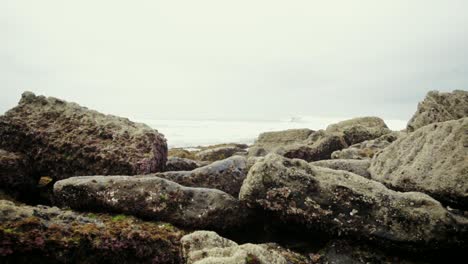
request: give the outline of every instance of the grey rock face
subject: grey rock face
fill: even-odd
[[[32,174],[32,169],[27,157],[19,153],[14,153],[10,152],[0,149],[0,189],[2,189],[11,195],[16,196],[20,193],[25,191],[27,192],[33,190],[37,184],[38,179],[35,179]]]
[[[123,213],[151,219],[165,221],[182,226],[197,228],[205,228],[224,229],[237,227],[245,224],[249,213],[240,203],[237,199],[226,193],[215,189],[185,187],[174,182],[153,176],[94,176],[74,177],[56,182],[54,186],[54,195],[58,203],[63,206],[67,206],[79,210],[96,210]]]
[[[377,153],[383,149],[388,146],[397,139],[405,134],[404,132],[391,132],[380,137],[372,140],[367,140],[360,143],[355,144],[347,148],[333,152],[331,156],[332,159],[357,159],[359,160],[370,159]]]
[[[52,97],[37,96],[30,92],[26,92],[17,106],[0,117],[0,147],[10,151],[17,151],[28,155],[33,163],[37,174],[50,176],[57,180],[78,175],[93,175],[98,174],[105,175],[122,174],[126,175],[143,174],[162,171],[166,162],[167,154],[167,146],[164,136],[146,125],[132,122],[125,118],[102,114],[77,105]]]
[[[387,188],[382,184],[348,172],[313,166],[302,160],[296,159],[286,159],[278,155],[270,154],[264,160],[255,164],[250,170],[240,192],[240,199],[252,207],[259,207],[275,213],[285,224],[296,225],[305,229],[320,229],[335,235],[348,235],[372,240],[376,240],[389,246],[395,245],[418,248],[461,247],[466,241],[468,229],[468,219],[451,213],[443,207],[440,203],[429,196],[422,193],[413,192],[403,193],[394,191]]]
[[[234,146],[225,146],[207,149],[199,152],[195,154],[195,156],[198,160],[205,161],[216,161],[220,160],[225,159],[234,155],[237,155],[241,153],[245,153],[247,152],[243,148],[236,145],[232,145]]]
[[[165,168],[165,171],[190,171],[203,166],[207,164],[205,164],[201,162],[185,158],[175,157],[168,157]]]
[[[208,231],[197,231],[184,236],[181,240],[183,251],[183,255],[188,264],[248,264],[252,263],[265,264],[307,263],[305,258],[296,253],[291,252],[274,245],[262,244],[245,244],[239,245],[233,241],[222,237],[214,232]]]
[[[468,117],[468,91],[456,90],[450,93],[441,93],[437,91],[432,91],[428,93],[423,101],[419,103],[416,113],[413,116],[408,123],[407,128],[408,132],[413,132],[419,128],[433,123],[459,119],[464,117]]]
[[[292,145],[292,144],[301,143],[307,139],[315,131],[308,129],[290,129],[288,130],[281,131],[265,132],[260,134],[254,145],[249,148],[249,156],[264,156],[268,153],[273,152],[285,146]]]
[[[343,133],[345,140],[348,145],[356,144],[366,140],[374,139],[382,136],[391,132],[388,128],[385,123],[381,118],[375,117],[359,117],[339,122],[335,124],[329,125],[325,131],[327,133]]]
[[[173,181],[185,186],[194,187],[201,187],[218,189],[234,196],[237,197],[241,187],[242,183],[246,176],[248,171],[247,162],[247,158],[240,156],[234,156],[224,160],[214,162],[206,166],[198,168],[192,171],[168,172],[154,174],[155,176]]]
[[[318,137],[318,139],[312,141],[312,143],[308,144],[293,145],[285,148],[283,152],[279,153],[284,156],[290,158],[295,158],[302,159],[308,161],[316,161],[326,159],[330,159],[333,152],[337,150],[340,150],[348,146],[341,135],[337,134],[323,134],[323,136]]]
[[[341,170],[351,172],[358,175],[362,176],[366,178],[370,178],[370,174],[368,171],[368,169],[370,165],[370,161],[368,160],[362,160],[340,159],[335,159],[333,160],[323,160],[312,162],[309,164],[316,166],[328,168],[336,170]]]
[[[463,207],[468,207],[468,118],[461,119],[432,124],[421,128],[399,139],[385,149],[373,159],[369,170],[373,179],[381,182],[392,188],[405,191],[419,191],[427,193],[442,201],[456,204]]]

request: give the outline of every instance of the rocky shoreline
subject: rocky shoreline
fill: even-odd
[[[403,131],[391,131],[382,119],[375,117],[360,117],[332,124],[322,130],[298,129],[262,133],[252,146],[233,143],[202,147],[198,150],[168,149],[164,135],[146,125],[115,116],[103,114],[57,98],[40,96],[25,91],[18,105],[0,117],[0,262],[5,263],[246,263],[450,263],[465,256],[468,249],[468,91],[457,90],[450,93],[429,92]]]

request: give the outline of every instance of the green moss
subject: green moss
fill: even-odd
[[[121,221],[126,219],[128,217],[125,215],[117,215],[112,217],[112,221],[116,222],[117,221]]]
[[[97,215],[92,213],[90,213],[88,214],[87,215],[88,218],[96,219],[97,217]]]
[[[248,254],[245,260],[246,263],[249,264],[259,264],[261,263],[259,259],[254,255],[250,254]]]

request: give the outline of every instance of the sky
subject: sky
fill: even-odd
[[[145,119],[199,119],[210,118],[233,119],[272,119],[303,115],[325,117],[373,115],[388,119],[409,119],[416,109],[417,104],[429,90],[451,91],[455,89],[468,90],[468,0],[317,0],[299,1],[251,0],[125,1],[1,0],[0,8],[0,114],[16,105],[23,90],[66,99],[105,113]]]

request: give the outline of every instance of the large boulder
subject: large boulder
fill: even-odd
[[[182,226],[196,228],[209,228],[218,230],[239,227],[246,224],[250,211],[245,209],[237,199],[226,193],[216,189],[185,187],[174,182],[154,176],[87,176],[70,178],[56,182],[54,186],[54,195],[58,204],[63,206],[67,206],[73,209],[123,213],[138,216],[143,218],[164,221]]]
[[[405,191],[419,191],[427,193],[440,200],[463,207],[468,208],[468,118],[461,119],[432,124],[421,128],[399,139],[385,149],[373,159],[369,170],[373,179],[379,181],[392,188]]]
[[[325,131],[327,133],[342,133],[347,144],[350,145],[356,144],[366,140],[374,139],[382,136],[391,132],[388,128],[384,121],[380,118],[376,117],[359,117],[339,122],[328,126]]]
[[[341,170],[351,172],[358,175],[368,178],[370,178],[370,174],[368,171],[368,169],[370,165],[370,161],[368,160],[362,160],[342,159],[335,159],[331,160],[323,160],[312,162],[310,164],[315,166],[324,167],[336,170]]]
[[[289,146],[284,148],[284,150],[278,153],[288,158],[295,158],[302,159],[308,161],[315,161],[327,159],[330,159],[333,152],[337,150],[340,150],[348,146],[344,139],[341,135],[333,133],[328,134],[321,131],[314,134],[303,144],[298,144]]]
[[[239,245],[233,241],[222,237],[216,233],[211,231],[197,231],[184,236],[181,240],[184,258],[187,264],[276,264],[290,264],[309,263],[306,258],[298,254],[280,247],[273,244],[245,244]]]
[[[294,144],[301,143],[309,138],[309,137],[314,131],[309,129],[303,128],[305,129],[292,129],[281,131],[263,132],[265,133],[260,134],[254,145],[249,148],[249,156],[264,156],[268,153],[273,152],[285,146]]]
[[[450,93],[441,93],[437,91],[430,91],[426,96],[424,100],[418,104],[418,107],[416,112],[408,123],[407,128],[409,132],[415,131],[419,128],[433,123],[459,119],[464,117],[468,117],[468,91],[456,90]]]
[[[191,171],[181,171],[158,173],[155,176],[173,181],[185,186],[194,187],[201,187],[217,189],[221,190],[235,197],[237,197],[243,181],[247,175],[248,169],[247,158],[240,156],[234,156],[227,159],[217,161],[203,167],[201,167]]]
[[[252,207],[260,207],[276,215],[285,224],[308,230],[321,230],[336,236],[349,236],[371,240],[375,240],[387,246],[399,246],[407,249],[422,250],[438,249],[448,247],[461,247],[466,244],[468,233],[468,219],[452,213],[443,207],[440,203],[429,196],[422,193],[413,192],[403,193],[390,190],[380,183],[349,172],[313,166],[302,160],[296,159],[289,159],[270,153],[264,160],[256,163],[250,170],[240,192],[240,199]]]
[[[331,156],[332,159],[356,159],[360,160],[371,159],[374,155],[388,146],[397,139],[405,134],[404,132],[391,132],[380,137],[372,140],[367,140],[360,143],[355,144],[347,148],[340,150],[334,151]]]
[[[0,149],[0,189],[4,190],[7,193],[12,195],[16,197],[21,195],[23,193],[29,193],[34,190],[37,184],[39,179],[35,178],[32,174],[32,170],[31,165],[27,157],[20,153],[15,153],[7,151]]]
[[[66,210],[61,210],[57,207],[16,205],[10,201],[0,200],[0,258],[2,263],[175,263],[181,263],[180,239],[185,233],[167,223],[143,222],[133,217],[121,215],[113,216],[98,214],[81,214]]]
[[[51,176],[55,179],[63,179],[71,176],[100,174],[105,175],[127,175],[144,174],[162,171],[166,162],[167,154],[167,145],[164,136],[146,125],[132,122],[125,118],[102,114],[84,107],[52,97],[37,96],[29,92],[24,92],[18,106],[8,111],[5,115],[0,117],[0,147],[10,151],[21,152],[28,155],[34,164],[35,174]]]

